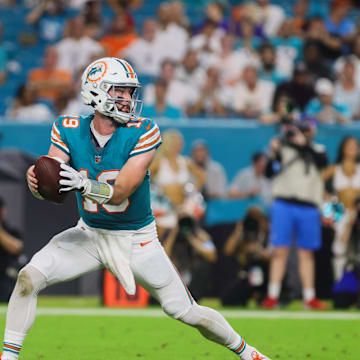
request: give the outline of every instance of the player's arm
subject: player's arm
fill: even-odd
[[[130,158],[123,167],[117,177],[114,185],[113,186],[113,195],[108,204],[119,205],[133,193],[143,181],[145,176],[152,161],[155,155],[155,149],[150,151],[149,151]]]

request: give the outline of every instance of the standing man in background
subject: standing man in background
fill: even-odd
[[[263,308],[274,309],[277,305],[286,268],[289,250],[294,236],[298,250],[299,270],[300,279],[302,284],[304,304],[306,308],[325,310],[327,305],[316,298],[314,283],[314,251],[321,247],[321,220],[319,211],[322,201],[324,186],[320,172],[327,164],[327,156],[324,146],[313,143],[313,138],[316,131],[316,123],[308,121],[295,125],[291,125],[286,128],[281,139],[273,139],[271,143],[270,156],[266,171],[267,177],[274,177],[272,185],[272,193],[274,200],[271,211],[271,229],[270,240],[274,248],[271,259],[268,291],[268,295],[262,304]]]

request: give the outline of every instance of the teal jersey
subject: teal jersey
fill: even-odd
[[[51,135],[52,144],[70,156],[70,165],[84,176],[97,181],[113,184],[119,172],[129,158],[155,149],[162,143],[159,129],[155,122],[148,119],[141,118],[137,121],[130,121],[116,129],[109,141],[103,148],[96,147],[89,127],[94,115],[87,116],[60,116],[53,124]],[[78,208],[80,215],[88,226],[112,230],[137,230],[151,223],[154,219],[150,203],[150,184],[148,171],[143,181],[133,194],[120,205],[98,204],[81,196],[80,192],[76,193]]]

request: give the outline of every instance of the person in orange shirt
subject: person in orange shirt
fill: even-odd
[[[100,40],[100,44],[104,47],[107,56],[114,57],[119,57],[122,53],[134,40],[138,38],[134,31],[131,19],[124,11],[118,13],[114,19],[110,29],[109,33]]]
[[[54,102],[66,93],[72,85],[72,76],[70,71],[64,70],[60,70],[56,68],[58,59],[57,51],[55,47],[49,47],[45,50],[44,59],[44,66],[41,68],[36,68],[30,71],[28,78],[29,85],[31,85],[37,92],[37,97]]]

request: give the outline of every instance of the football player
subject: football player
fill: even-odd
[[[60,116],[53,124],[51,135],[51,145],[47,155],[61,159],[61,191],[76,191],[80,219],[77,225],[53,237],[47,245],[34,255],[29,264],[21,270],[9,303],[1,360],[18,360],[23,342],[34,321],[38,293],[47,286],[74,278],[104,266],[117,276],[128,294],[135,294],[135,280],[159,301],[165,313],[174,318],[196,328],[208,339],[225,346],[244,360],[269,359],[249,345],[233,329],[220,313],[196,303],[158,241],[153,214],[150,205],[149,177],[148,168],[161,141],[159,128],[154,121],[139,117],[142,103],[139,97],[140,85],[136,74],[129,62],[116,58],[102,58],[90,64],[83,73],[81,93],[84,103],[94,107],[94,114],[90,116]],[[30,189],[35,196],[39,197],[37,180],[32,165],[27,172],[27,179]]]

